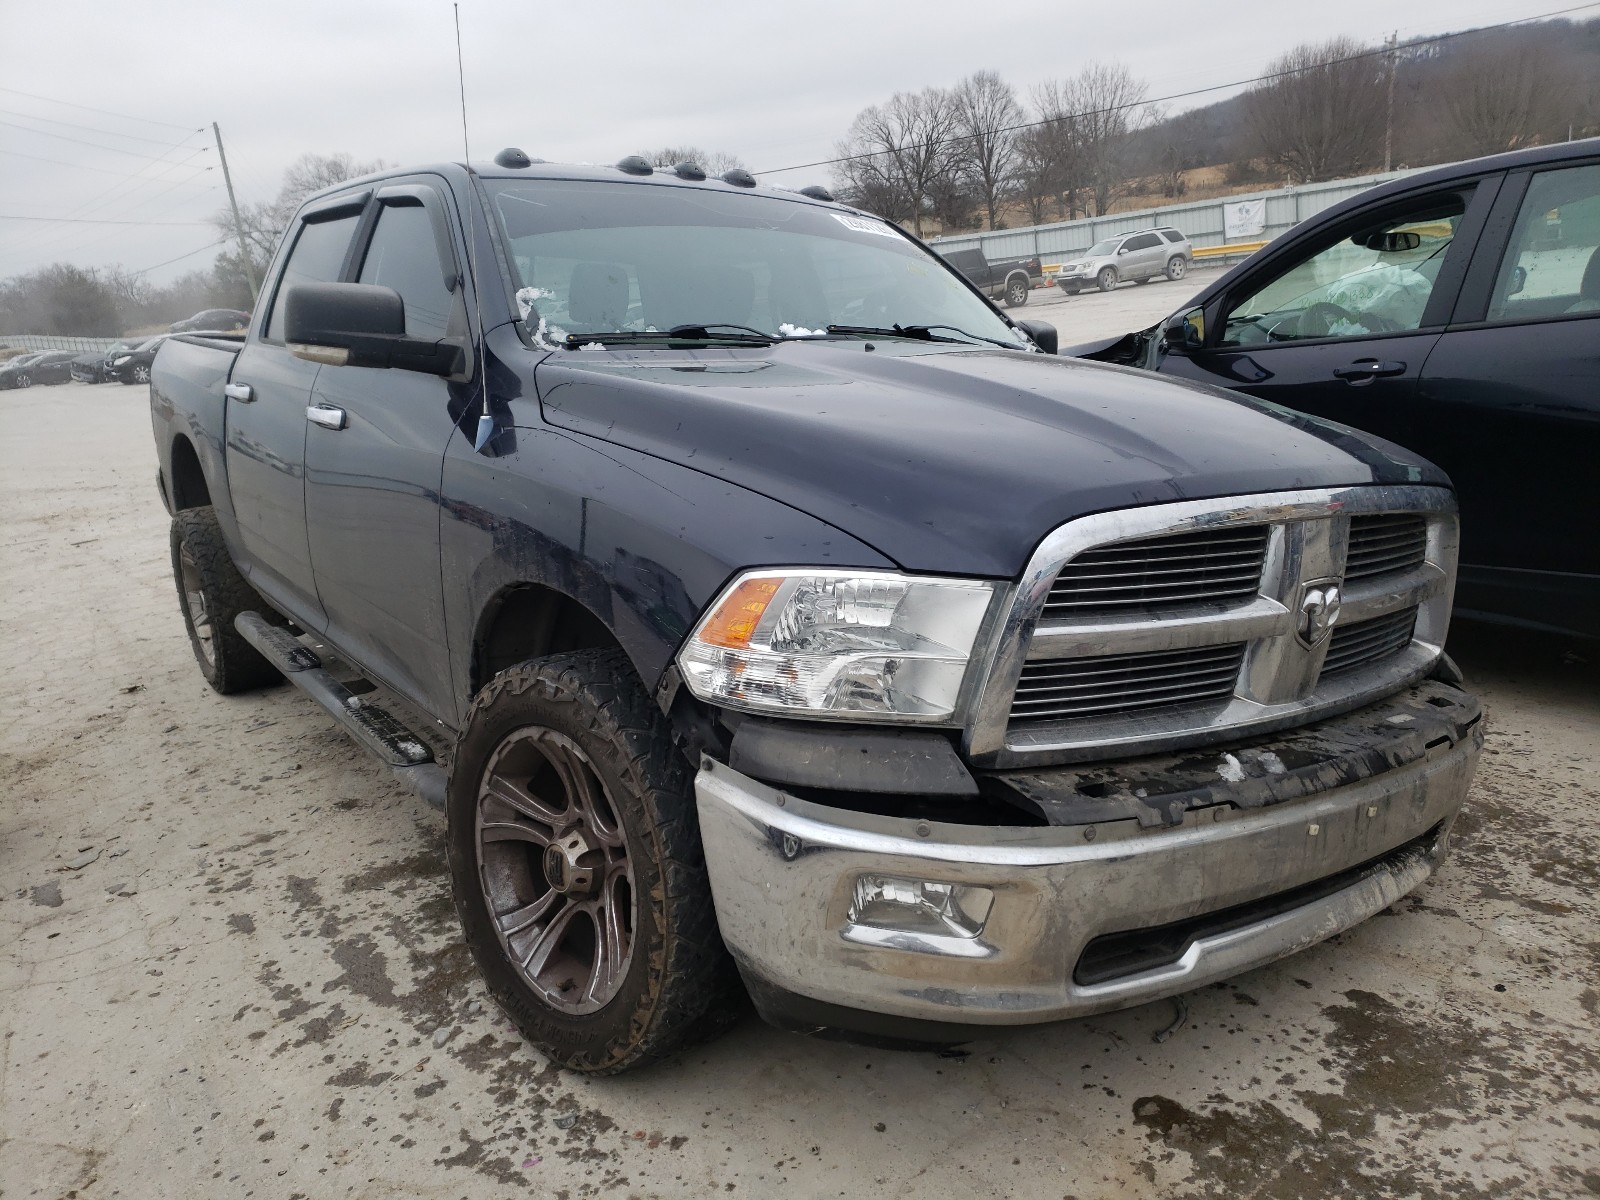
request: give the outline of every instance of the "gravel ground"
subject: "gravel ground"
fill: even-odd
[[[0,946],[0,1197],[643,1197],[693,1195],[1095,1197],[1550,1197],[1600,1194],[1600,899],[1600,696],[1593,650],[1461,630],[1455,649],[1490,708],[1490,738],[1451,860],[1432,884],[1361,927],[1296,957],[1187,996],[1187,1021],[1161,1042],[1177,1011],[1170,1001],[1077,1023],[987,1034],[960,1055],[882,1052],[781,1034],[750,1017],[723,1040],[641,1074],[595,1082],[558,1071],[520,1041],[482,993],[456,931],[442,858],[442,819],[398,787],[290,687],[225,700],[206,689],[191,659],[171,581],[143,388],[74,385],[0,393],[0,570],[7,721],[0,733]],[[1058,322],[1066,342],[1150,323],[1189,293],[1155,285],[1030,305],[1025,314]]]

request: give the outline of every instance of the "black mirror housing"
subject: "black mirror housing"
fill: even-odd
[[[1198,308],[1176,314],[1163,323],[1161,330],[1162,343],[1170,350],[1191,351],[1201,349],[1204,343],[1204,311]]]
[[[1058,332],[1055,326],[1047,322],[1030,320],[1016,322],[1017,327],[1023,330],[1045,354],[1054,355],[1058,354]]]
[[[465,347],[456,339],[425,340],[406,336],[404,302],[392,288],[351,283],[321,283],[290,286],[285,293],[285,339],[295,356],[326,364],[402,369],[443,376],[459,374],[465,371]]]

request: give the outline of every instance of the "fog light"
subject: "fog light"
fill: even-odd
[[[991,889],[939,882],[872,875],[858,877],[854,890],[849,917],[852,924],[921,934],[972,939],[982,931],[993,902]]]

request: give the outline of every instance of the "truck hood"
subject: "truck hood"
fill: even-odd
[[[561,351],[543,360],[535,375],[544,418],[552,425],[688,466],[809,513],[865,542],[909,571],[1014,578],[1048,530],[1089,513],[1154,503],[1287,489],[1395,482],[1447,482],[1437,467],[1384,440],[1234,393],[1103,364],[995,349],[841,340],[785,342],[761,349]]]

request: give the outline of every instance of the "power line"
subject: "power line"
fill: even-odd
[[[103,135],[146,142],[166,147],[182,144],[169,141],[103,129],[36,115],[30,113],[0,108],[0,113],[10,116],[23,118],[27,120],[38,121]],[[192,133],[204,131],[198,128],[189,132]]]
[[[210,221],[149,221],[115,220],[62,217],[45,217],[0,213],[0,220],[9,220],[64,223],[148,226],[152,225],[179,226],[208,225]]]
[[[1310,66],[1263,74],[1244,79],[1096,109],[1064,114],[986,131],[979,135],[965,134],[940,139],[936,142],[910,143],[893,149],[902,151],[963,142],[978,136],[989,136],[1043,127],[1064,120],[1104,115],[1261,83],[1271,82],[1325,67],[1390,54],[1389,48],[1385,46]],[[1583,11],[1600,7],[1598,1],[1475,28],[1408,40],[1405,47],[1429,45]],[[891,151],[877,150],[779,168],[767,169],[751,173],[758,176],[828,166],[877,157]]]
[[[188,131],[190,127],[173,123],[134,116],[127,114],[26,92],[17,89],[0,86],[0,91],[50,103],[116,117],[121,119]]]
[[[14,128],[38,135],[90,146],[102,150],[155,161],[162,161],[161,157],[130,151],[48,131],[35,129],[9,121],[0,120],[0,125]],[[201,150],[210,149],[202,146]],[[173,145],[181,146],[182,142]]]
[[[0,154],[28,159],[76,169],[91,171],[127,178],[136,178],[145,168],[141,168],[135,171],[119,171],[76,163],[0,148]],[[200,170],[208,170],[213,168],[207,166]]]
[[[130,274],[144,274],[190,257],[226,243],[231,240],[231,237],[222,239],[149,267],[143,268],[130,272]]]

